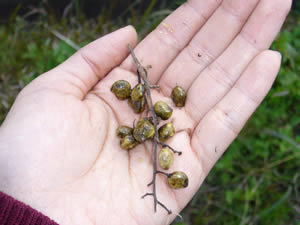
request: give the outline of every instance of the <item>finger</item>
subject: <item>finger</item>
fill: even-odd
[[[190,114],[196,123],[198,123],[208,110],[212,108],[231,88],[247,66],[259,52],[269,47],[279,31],[291,6],[291,1],[283,1],[279,0],[273,1],[262,0],[241,32],[223,54],[205,69],[194,82],[189,90],[189,98],[186,104],[186,109]]]
[[[204,171],[208,172],[229,145],[236,137],[246,122],[261,102],[271,87],[279,70],[281,57],[279,53],[267,50],[258,55],[249,65],[241,77],[233,87],[220,102],[211,109],[205,116],[196,128],[191,142],[193,149],[195,149],[199,159],[203,159],[201,163],[203,164]]]
[[[129,44],[135,47],[137,40],[137,36],[133,26],[127,26],[127,27],[120,29],[94,41],[78,51],[62,64],[34,80],[30,86],[31,90],[35,88],[52,88],[68,94],[74,95],[80,99],[83,99],[87,93],[91,90],[93,86],[97,83],[113,68],[119,65],[129,53],[127,46]]]
[[[137,46],[134,50],[138,58],[144,66],[152,65],[152,67],[149,73],[149,81],[152,83],[156,83],[162,73],[170,63],[187,44],[198,30],[199,30],[219,5],[222,0],[190,0],[182,5],[169,16],[153,31]],[[128,57],[121,67],[124,69],[136,72],[136,68],[131,57]]]
[[[159,83],[164,94],[169,95],[172,88],[178,84],[187,90],[192,83],[204,68],[222,53],[240,31],[249,16],[257,4],[258,0],[243,1],[229,0],[224,0],[221,5],[197,34],[190,43],[178,56],[162,76]]]

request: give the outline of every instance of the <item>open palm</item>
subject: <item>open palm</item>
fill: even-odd
[[[146,185],[152,180],[152,146],[150,141],[129,151],[121,150],[115,131],[119,125],[131,125],[139,116],[132,111],[127,102],[118,100],[109,89],[116,80],[125,79],[133,85],[137,83],[136,68],[127,48],[127,44],[136,45],[136,33],[132,27],[126,27],[97,40],[80,50],[63,64],[39,77],[21,91],[0,130],[0,189],[40,211],[61,224],[87,225],[92,224],[169,224],[176,215],[168,216],[165,210],[159,207],[156,214],[153,210],[153,200],[150,196],[142,201],[141,196],[152,189]],[[174,190],[168,188],[164,175],[157,175],[157,198],[175,213],[179,213],[196,192],[212,167],[233,140],[269,90],[280,67],[280,54],[267,50],[278,32],[291,5],[291,0],[252,0],[248,1],[220,0],[190,0],[179,8],[166,19],[134,49],[138,58],[145,67],[151,64],[148,74],[149,82],[160,85],[160,90],[152,90],[153,101],[162,100],[172,105],[170,97],[171,90],[178,84],[189,91],[185,107],[179,109],[174,107],[172,119],[177,134],[167,142],[172,147],[183,152],[181,156],[176,156],[170,171],[179,170],[184,171],[189,177],[189,185],[186,189]]]

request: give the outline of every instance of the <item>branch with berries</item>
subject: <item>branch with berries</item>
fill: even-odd
[[[170,168],[174,160],[174,154],[180,156],[182,152],[176,150],[164,142],[175,135],[175,129],[172,123],[168,122],[158,128],[159,124],[162,120],[168,120],[172,115],[173,109],[166,103],[162,101],[159,101],[153,104],[151,93],[151,88],[159,88],[159,86],[150,84],[147,77],[147,71],[141,64],[137,58],[132,48],[128,45],[129,50],[137,69],[138,82],[132,90],[129,82],[122,80],[117,81],[112,85],[111,90],[119,100],[128,100],[128,103],[135,113],[143,113],[146,109],[146,115],[140,119],[134,127],[131,127],[124,125],[119,126],[116,132],[117,136],[121,138],[120,143],[121,148],[125,150],[130,150],[139,144],[149,140],[153,140],[153,145],[152,149],[153,153],[153,172],[152,181],[147,185],[152,187],[152,192],[145,194],[141,197],[152,196],[154,201],[154,212],[157,212],[157,205],[159,205],[166,210],[169,215],[173,212],[170,209],[157,199],[157,189],[156,178],[157,174],[162,174],[166,176],[168,185],[173,189],[186,188],[188,185],[188,177],[183,171],[175,171],[171,173],[168,173],[158,170],[158,163],[162,169],[167,170]],[[186,99],[186,92],[182,87],[176,86],[173,90],[171,96],[176,107],[183,107]],[[158,147],[158,146],[162,147],[157,155]]]

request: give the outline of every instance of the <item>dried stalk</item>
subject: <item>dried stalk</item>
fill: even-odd
[[[151,182],[148,186],[152,184],[153,186],[152,193],[147,193],[141,197],[144,198],[147,196],[153,196],[154,202],[154,212],[158,211],[157,210],[157,204],[161,206],[163,208],[170,214],[172,213],[164,204],[159,201],[158,201],[156,193],[156,175],[161,172],[157,170],[157,148],[158,144],[164,145],[166,145],[158,141],[158,119],[154,110],[154,108],[151,96],[151,91],[150,91],[152,87],[157,87],[156,85],[154,86],[150,84],[147,78],[147,72],[146,70],[141,64],[135,55],[130,45],[128,43],[128,47],[131,55],[137,68],[138,78],[139,83],[141,83],[141,79],[144,83],[144,85],[146,92],[146,98],[147,102],[148,110],[150,110],[152,115],[152,120],[155,130],[155,134],[153,142],[153,177]],[[174,149],[170,148],[171,149],[175,151]]]

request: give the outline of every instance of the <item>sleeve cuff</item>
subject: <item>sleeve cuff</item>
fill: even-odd
[[[0,225],[54,225],[58,225],[57,223],[35,210],[29,206],[7,195],[2,192],[0,192]]]

